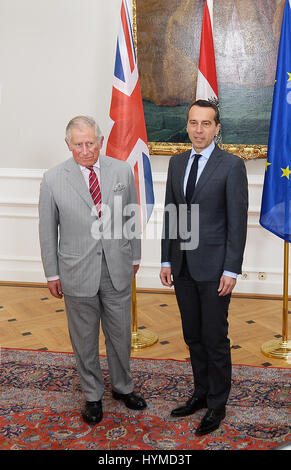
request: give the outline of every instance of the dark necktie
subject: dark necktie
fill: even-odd
[[[101,192],[99,182],[96,174],[93,168],[89,168],[90,172],[89,179],[89,189],[93,200],[97,210],[98,216],[101,217]]]
[[[195,187],[197,176],[198,167],[198,163],[199,159],[202,156],[199,154],[195,154],[194,158],[189,175],[187,184],[186,189],[186,198],[187,204],[190,204],[191,202]]]

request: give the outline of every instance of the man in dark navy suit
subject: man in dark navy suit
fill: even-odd
[[[160,276],[162,284],[168,287],[174,285],[181,316],[184,339],[189,348],[194,378],[194,394],[185,404],[173,410],[172,416],[187,416],[202,408],[209,408],[196,431],[196,435],[204,435],[218,428],[225,415],[225,409],[231,386],[231,366],[230,343],[228,337],[228,310],[231,294],[236,282],[236,278],[241,272],[247,230],[248,186],[244,162],[238,157],[220,149],[213,140],[220,130],[219,113],[216,105],[204,100],[198,100],[190,108],[188,114],[187,131],[192,144],[192,150],[172,157],[169,164],[165,201],[164,229],[162,243],[162,266]],[[191,239],[185,241],[185,233],[189,234]],[[176,219],[172,210],[167,209],[176,208]]]

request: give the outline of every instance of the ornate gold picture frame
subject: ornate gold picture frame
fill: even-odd
[[[270,119],[271,99],[276,66],[277,47],[279,40],[284,0],[265,0],[259,7],[267,10],[257,12],[258,7],[257,0],[248,0],[247,6],[245,0],[219,0],[219,9],[224,8],[227,16],[232,5],[232,16],[227,18],[230,30],[233,24],[233,34],[237,34],[235,27],[237,21],[247,29],[249,22],[249,14],[253,15],[253,21],[258,21],[259,26],[249,30],[240,29],[243,40],[247,37],[249,49],[245,55],[249,62],[245,64],[245,68],[252,65],[252,61],[257,61],[261,54],[258,48],[264,52],[263,64],[268,70],[258,78],[255,66],[248,71],[256,86],[256,80],[261,80],[263,85],[259,88],[268,89],[267,99],[268,107],[267,112],[262,114],[265,123]],[[146,30],[142,30],[139,37],[138,23],[138,8],[144,7],[142,13],[146,19],[146,27],[160,29],[159,14],[164,15],[169,11],[169,21],[172,27],[176,29],[170,40],[172,46],[173,38],[178,40],[179,30],[184,41],[185,19],[179,23],[179,15],[183,9],[183,3],[188,9],[191,2],[174,0],[160,0],[160,2],[149,2],[144,0],[132,0],[133,20],[133,31],[138,60],[142,93],[143,95],[143,63],[144,43],[148,35]],[[268,129],[265,129],[264,144],[248,143],[223,143],[224,149],[246,160],[266,158],[267,154],[267,140],[266,136]],[[151,141],[149,137],[149,150],[152,155],[174,155],[191,148],[191,143],[185,142]],[[161,63],[166,60],[173,66],[169,68],[169,74],[173,69],[173,75],[178,75],[178,79],[181,78],[181,71],[177,74],[179,67],[178,61],[180,60],[179,54],[176,54],[177,65],[162,56],[159,50],[158,57]],[[204,0],[192,0],[192,15],[194,5],[199,16],[204,5]],[[200,45],[200,31],[196,28],[194,38]],[[150,47],[154,49],[159,43],[159,37],[156,42],[151,40]],[[264,22],[267,12],[269,16],[268,28]],[[156,10],[153,15],[149,10],[151,3]],[[223,24],[218,32],[224,34],[225,25]],[[260,133],[253,126],[253,133],[255,136]],[[258,42],[257,51],[254,51],[254,41]],[[220,37],[217,41],[221,46],[222,41]],[[192,76],[196,80],[197,70]],[[138,47],[141,40],[143,41],[143,46]],[[270,40],[270,30],[274,34]],[[195,95],[189,102],[194,101]],[[240,15],[238,19],[234,15]],[[189,38],[185,31],[185,37]],[[158,59],[154,64],[157,65]]]

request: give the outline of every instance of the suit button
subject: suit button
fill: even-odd
[[[97,252],[97,255],[101,255],[102,253],[101,252]]]

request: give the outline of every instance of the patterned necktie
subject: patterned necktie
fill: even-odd
[[[197,177],[198,165],[198,161],[201,156],[200,154],[195,154],[194,158],[195,157],[191,167],[186,188],[186,198],[187,204],[190,204],[191,202],[195,187]]]
[[[93,168],[91,168],[93,167],[89,168],[90,172],[89,179],[89,189],[93,200],[96,207],[99,218],[101,217],[101,191],[98,179],[96,174]]]

